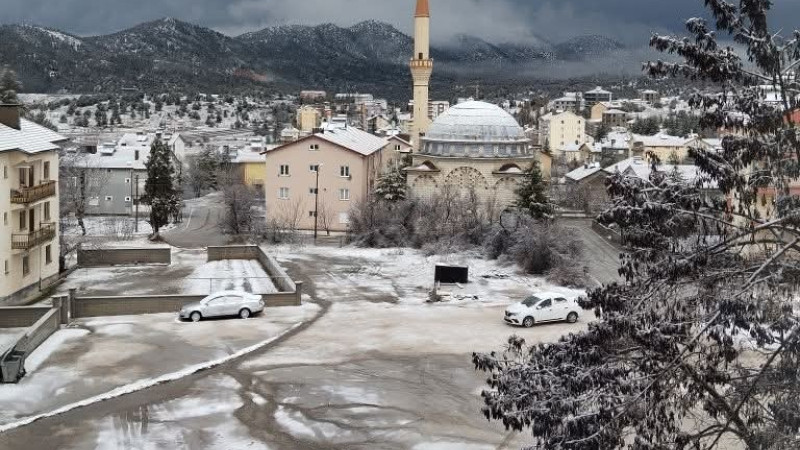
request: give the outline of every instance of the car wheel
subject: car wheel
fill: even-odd
[[[251,316],[251,312],[250,310],[245,308],[240,311],[239,316],[242,319],[247,319]]]
[[[572,312],[568,314],[567,318],[567,322],[573,324],[571,323],[576,323],[578,320],[578,314],[574,312]]]
[[[193,312],[190,316],[191,321],[194,322],[198,322],[202,319],[202,315],[198,312]]]
[[[532,317],[529,316],[524,319],[522,324],[523,324],[524,327],[529,328],[533,327],[535,323],[535,321],[533,317]]]

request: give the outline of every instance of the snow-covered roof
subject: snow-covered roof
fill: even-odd
[[[681,137],[673,136],[663,132],[661,132],[653,136],[640,135],[634,134],[633,137],[633,141],[641,144],[646,147],[682,147],[692,140]]]
[[[20,118],[20,130],[0,124],[0,151],[11,151],[15,150],[31,154],[56,150],[60,147],[56,143],[67,141],[66,137],[51,130],[26,119]]]
[[[586,94],[596,94],[609,95],[612,93],[608,91],[603,89],[603,88],[599,86],[591,90],[587,91],[586,90]]]
[[[646,180],[649,179],[653,171],[652,164],[641,158],[636,157],[627,159],[604,169],[605,172],[611,174],[618,172]],[[694,165],[678,165],[660,164],[656,169],[660,172],[670,174],[677,171],[681,178],[688,183],[694,183],[701,174],[700,168]],[[712,189],[717,186],[711,182],[703,186],[708,189]]]
[[[593,165],[583,166],[578,168],[566,174],[565,177],[571,180],[576,181],[580,181],[603,170],[599,164],[591,164]]]
[[[145,170],[144,163],[149,159],[150,151],[150,147],[143,148],[127,147],[119,147],[119,145],[113,153],[105,153],[88,154],[83,158],[76,162],[77,165],[85,168]],[[139,152],[137,161],[136,156],[137,150]]]
[[[366,156],[368,156],[382,149],[386,144],[388,140],[376,136],[356,128],[348,126],[349,127],[330,127],[321,133],[313,135]]]
[[[499,143],[514,143],[528,140],[523,129],[511,115],[498,106],[488,103],[476,101],[470,101],[453,106],[439,116],[429,128],[424,138],[425,141],[464,142]]]
[[[607,115],[623,115],[627,114],[626,112],[618,109],[609,109],[602,114]]]

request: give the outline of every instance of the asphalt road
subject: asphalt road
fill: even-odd
[[[210,246],[218,246],[227,245],[230,241],[230,237],[223,234],[220,224],[224,216],[224,207],[221,193],[213,193],[203,197],[185,201],[183,222],[173,229],[162,234],[163,239],[172,246],[182,248],[204,248]]]
[[[588,219],[569,219],[563,221],[563,225],[575,228],[579,233],[585,245],[585,263],[588,267],[591,279],[598,285],[622,281],[618,273],[621,250],[610,243],[592,229],[591,225],[592,221]]]

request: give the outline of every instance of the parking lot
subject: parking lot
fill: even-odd
[[[480,412],[484,375],[473,371],[470,354],[501,349],[510,335],[517,334],[533,343],[554,341],[564,334],[583,330],[592,316],[586,312],[577,324],[547,324],[528,329],[512,328],[501,321],[505,306],[536,290],[555,290],[574,295],[581,293],[549,285],[541,279],[520,274],[515,268],[467,254],[428,258],[412,250],[374,250],[282,247],[269,249],[294,277],[305,282],[308,303],[298,312],[311,324],[265,351],[188,378],[41,421],[0,435],[0,447],[29,442],[43,449],[125,448],[419,449],[478,449],[519,448],[527,444],[526,436],[507,432],[501,425],[487,422]],[[119,338],[117,346],[128,340],[142,361],[151,351],[161,351],[158,361],[183,358],[172,351],[191,355],[210,350],[224,355],[226,343],[240,336],[239,322],[214,321],[176,340],[167,351],[161,347],[168,334],[194,324],[171,324],[151,339]],[[467,264],[471,269],[472,284],[448,287],[444,303],[426,304],[432,281],[432,268],[438,263]],[[112,367],[131,376],[144,367],[122,357],[97,373],[113,377]],[[272,329],[272,333],[300,318],[293,315]],[[210,339],[205,347],[195,349],[186,342]],[[103,360],[103,346],[88,351]],[[119,350],[114,345],[106,348],[106,356]],[[100,326],[120,327],[116,322]],[[54,365],[69,366],[65,360]]]

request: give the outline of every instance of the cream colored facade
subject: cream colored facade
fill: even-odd
[[[397,136],[387,137],[387,143],[383,150],[384,158],[387,162],[387,164],[400,164],[403,157],[413,152],[413,146],[407,141]]]
[[[412,128],[411,132],[413,145],[419,147],[422,139],[431,123],[429,116],[429,85],[433,69],[433,61],[430,57],[430,18],[428,0],[417,0],[415,19],[414,53],[410,62],[410,68],[413,80],[413,89],[414,103]]]
[[[593,121],[602,121],[604,113],[610,109],[609,103],[602,102],[598,103],[591,107],[591,114],[590,119]]]
[[[314,230],[315,193],[317,176],[315,168],[319,167],[319,192],[318,229],[323,233],[327,228],[331,231],[347,231],[350,209],[354,204],[367,196],[374,188],[384,166],[383,148],[366,156],[358,152],[328,141],[316,134],[266,152],[266,164],[265,189],[267,222],[275,221],[283,226],[306,230]]]
[[[660,133],[654,136],[648,136],[632,135],[630,157],[641,157],[649,160],[653,155],[657,156],[661,162],[665,164],[669,163],[672,159],[676,158],[680,161],[685,161],[688,157],[690,144],[695,140],[671,136]]]
[[[562,150],[569,145],[579,145],[586,142],[586,120],[582,117],[568,111],[556,114],[548,114],[542,117],[539,124],[542,138],[542,144],[549,148],[554,157],[558,158],[562,154]]]
[[[64,138],[23,119],[22,130],[16,130],[0,121],[0,208],[2,216],[0,222],[3,232],[0,238],[0,304],[16,304],[36,296],[57,278],[59,271],[59,199],[58,186],[59,160],[56,142],[61,142]],[[37,142],[50,143],[48,150],[25,151],[8,149],[18,144],[11,143],[12,134],[20,134],[12,139],[23,145],[33,135]]]
[[[321,112],[317,108],[307,105],[298,109],[297,114],[297,126],[301,132],[311,133],[313,129],[319,127],[321,122],[322,116]]]

